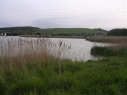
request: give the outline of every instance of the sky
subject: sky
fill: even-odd
[[[6,27],[25,26],[30,26],[42,28],[103,28],[101,29],[109,30],[115,28],[127,28],[127,0],[0,0],[0,27]]]

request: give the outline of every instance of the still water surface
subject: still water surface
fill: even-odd
[[[92,60],[96,60],[100,58],[98,57],[92,56],[90,53],[91,48],[94,46],[105,46],[109,44],[99,43],[91,42],[84,39],[78,39],[74,38],[76,39],[72,38],[74,39],[70,38],[48,38],[52,41],[51,42],[58,44],[60,43],[58,42],[62,41],[62,43],[64,43],[69,46],[71,46],[71,48],[67,50],[62,51],[60,56],[59,57],[63,59],[70,59],[74,61],[83,61]],[[15,39],[22,38],[22,39],[26,39],[25,37],[11,36],[4,37],[0,36],[0,40],[2,40],[6,42],[8,40],[13,39],[11,38]],[[50,46],[50,49],[54,52],[52,52],[55,56],[55,52],[56,52],[60,49],[56,47],[57,48],[51,48]],[[32,39],[36,40],[38,38],[26,38],[28,39]]]

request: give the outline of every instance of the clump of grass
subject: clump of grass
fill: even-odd
[[[21,95],[25,94],[29,94],[31,90],[32,91],[36,92],[37,95],[40,93],[45,94],[46,94],[46,84],[44,83],[43,82],[41,79],[34,77],[29,77],[27,78],[26,79],[13,84],[14,85],[10,86],[10,90],[6,93],[9,95],[17,95],[21,94]]]
[[[118,49],[114,47],[106,47],[94,46],[93,48],[92,46],[91,53],[91,54],[95,55],[106,56],[114,56],[123,55],[125,53],[126,49],[127,48],[120,48]]]

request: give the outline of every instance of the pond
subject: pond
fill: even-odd
[[[74,61],[85,61],[92,60],[96,60],[102,57],[96,57],[91,55],[90,52],[92,47],[95,46],[106,46],[109,44],[101,43],[92,42],[85,40],[87,39],[78,39],[74,38],[76,39],[72,38],[74,39],[70,38],[50,38],[52,42],[58,43],[59,41],[60,40],[64,42],[68,45],[72,47],[71,48],[67,53],[67,51],[63,52],[62,53],[61,57],[64,58],[70,59]]]
[[[96,57],[91,55],[90,52],[91,48],[94,46],[104,46],[109,44],[99,43],[91,42],[84,39],[80,39],[72,38],[74,39],[70,38],[48,38],[51,42],[56,44],[56,47],[55,48],[51,47],[49,47],[49,50],[52,51],[52,55],[55,55],[57,51],[58,54],[58,51],[61,51],[61,54],[58,56],[62,59],[71,59],[73,61],[81,61],[96,60],[100,58],[101,57]],[[15,40],[19,38],[24,39],[33,39],[35,40],[39,38],[29,38],[14,36],[8,36],[6,37],[0,36],[0,42],[1,40],[5,42],[13,38],[14,40],[15,38]],[[60,42],[61,42],[70,48],[67,49],[60,49],[59,46]]]

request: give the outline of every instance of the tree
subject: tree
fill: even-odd
[[[127,36],[127,29],[123,28],[125,29],[113,29],[109,31],[107,35],[110,36]]]

